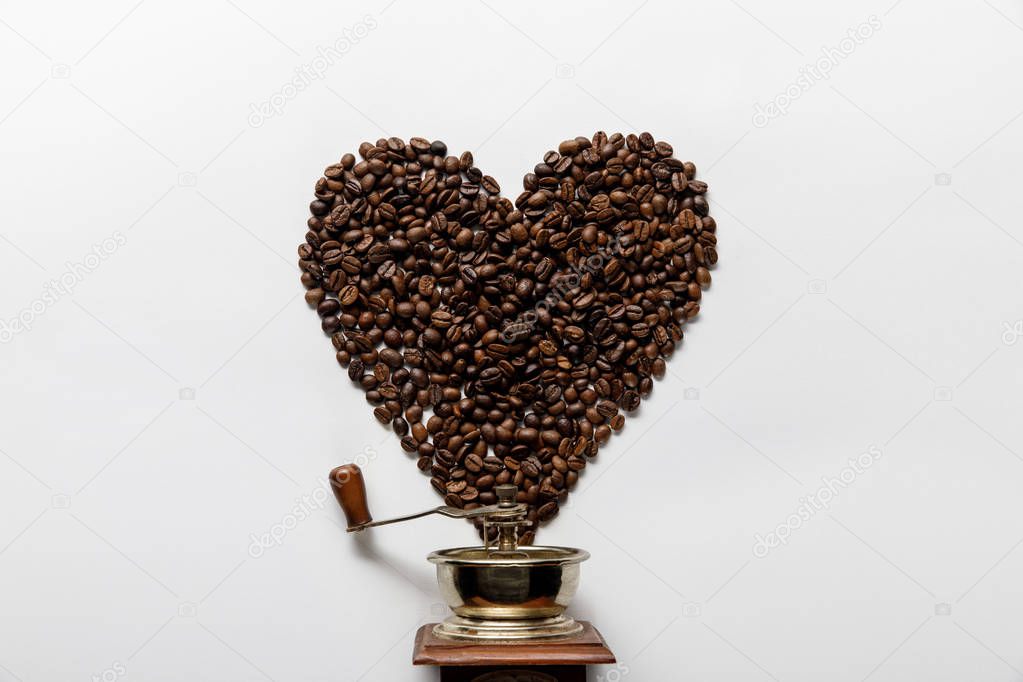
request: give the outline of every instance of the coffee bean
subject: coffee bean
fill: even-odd
[[[404,361],[402,354],[391,348],[384,348],[379,353],[380,360],[387,366],[393,369],[401,367]]]
[[[496,195],[500,193],[500,186],[494,178],[488,175],[482,177],[481,182],[483,189],[487,191],[489,194]]]
[[[551,501],[544,504],[538,508],[537,513],[538,518],[542,521],[547,521],[557,514],[559,507],[556,501]]]
[[[609,400],[602,400],[597,405],[596,410],[603,418],[608,419],[612,418],[617,414],[618,408],[614,402]]]
[[[640,396],[636,391],[630,390],[622,394],[621,403],[622,409],[631,412],[638,408],[640,403]]]
[[[359,295],[359,291],[357,287],[353,285],[346,285],[338,292],[338,299],[341,305],[346,307],[351,306],[358,300]]]
[[[516,440],[521,443],[528,445],[536,441],[538,437],[538,431],[534,428],[521,428],[516,433]]]
[[[520,469],[524,475],[530,478],[536,478],[539,474],[541,469],[541,465],[533,456],[521,462]]]
[[[464,464],[466,469],[471,472],[478,472],[482,470],[483,466],[483,459],[478,454],[472,453],[466,457]]]
[[[707,189],[692,163],[675,159],[673,147],[647,133],[625,136],[600,132],[563,141],[523,178],[523,193],[515,198],[501,198],[499,183],[477,167],[471,154],[450,155],[445,143],[418,137],[405,141],[395,137],[365,143],[327,168],[315,186],[306,235],[297,252],[308,305],[315,307],[340,363],[364,391],[377,419],[395,430],[404,451],[416,454],[417,467],[432,474],[431,483],[451,506],[494,504],[494,485],[514,483],[532,521],[548,521],[588,461],[650,393],[683,336],[683,324],[697,315],[718,256],[715,220],[708,214]],[[521,541],[533,542],[532,530]]]
[[[705,288],[709,286],[711,282],[711,276],[708,270],[704,267],[698,267],[696,273],[696,280],[701,288]]]
[[[351,362],[348,368],[348,373],[349,377],[352,381],[356,381],[360,380],[365,371],[365,363],[359,358],[355,358]]]
[[[320,302],[324,300],[325,292],[322,288],[317,287],[308,290],[305,295],[305,299],[308,304],[315,307],[319,305]]]

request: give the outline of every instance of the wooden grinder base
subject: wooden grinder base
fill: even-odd
[[[576,636],[551,641],[495,642],[444,639],[433,634],[434,624],[423,625],[418,631],[414,642],[413,664],[439,666],[441,682],[497,682],[505,676],[487,675],[501,671],[509,673],[508,680],[515,679],[514,672],[533,673],[537,682],[586,682],[586,665],[615,663],[616,659],[598,631],[589,622],[581,621],[584,630]],[[531,679],[525,675],[520,679]]]

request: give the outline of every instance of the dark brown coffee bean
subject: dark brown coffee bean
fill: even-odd
[[[575,326],[569,326],[564,329],[563,334],[566,339],[567,340],[572,343],[578,343],[584,340],[586,335],[584,331],[580,328]]]
[[[500,193],[500,187],[496,180],[492,177],[485,174],[482,178],[481,183],[483,187],[489,194],[496,195]]]
[[[467,456],[464,463],[466,469],[471,472],[478,472],[482,470],[483,466],[483,459],[478,454],[472,453]]]
[[[534,428],[521,428],[516,433],[516,440],[521,443],[530,444],[536,441],[538,436],[538,431]]]
[[[354,358],[348,368],[348,373],[349,377],[352,381],[356,381],[360,380],[365,371],[365,363],[359,358]]]
[[[639,407],[640,401],[640,395],[635,391],[630,390],[624,393],[621,400],[621,408],[627,411],[633,411]]]
[[[597,403],[596,411],[604,418],[609,419],[616,415],[618,411],[618,406],[612,401],[608,400],[604,400]]]
[[[358,288],[353,285],[346,285],[339,292],[338,299],[341,305],[347,307],[355,303],[358,299],[359,293]]]
[[[705,288],[709,286],[711,282],[711,276],[708,270],[703,267],[699,267],[696,271],[696,281],[701,287]]]
[[[401,353],[391,348],[383,348],[379,354],[380,360],[386,365],[391,368],[398,368],[403,364],[404,359]]]
[[[548,521],[556,515],[559,509],[557,502],[552,500],[552,501],[546,503],[539,507],[537,511],[537,515],[540,521],[544,522]]]
[[[540,474],[541,467],[538,461],[534,457],[530,457],[521,462],[520,469],[524,474],[526,476],[530,478],[535,478]]]

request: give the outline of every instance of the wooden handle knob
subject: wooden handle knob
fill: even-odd
[[[364,479],[360,468],[354,464],[346,464],[337,467],[330,472],[329,479],[334,493],[347,519],[349,531],[356,530],[361,526],[372,521],[368,506]]]

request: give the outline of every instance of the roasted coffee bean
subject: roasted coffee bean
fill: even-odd
[[[472,453],[465,458],[464,465],[467,470],[471,472],[477,473],[483,469],[483,459],[478,454]]]
[[[597,404],[596,410],[600,415],[606,419],[610,419],[616,415],[618,411],[618,407],[613,401],[607,400],[603,400]]]
[[[640,403],[640,396],[636,391],[630,390],[622,394],[621,403],[622,409],[631,412],[638,408]]]
[[[359,291],[357,287],[353,285],[346,285],[339,291],[338,298],[341,305],[347,307],[352,306],[358,299],[359,295]]]
[[[545,522],[551,519],[560,510],[557,502],[552,500],[544,504],[537,509],[537,515],[540,521]]]
[[[391,348],[384,348],[379,353],[380,360],[389,368],[396,369],[402,366],[404,359],[401,353]]]
[[[304,240],[297,252],[307,303],[317,309],[322,329],[331,337],[337,360],[361,387],[379,422],[390,426],[448,504],[460,507],[495,503],[494,485],[514,482],[533,522],[550,519],[588,461],[650,393],[683,336],[684,323],[697,315],[718,257],[715,220],[708,214],[707,189],[692,163],[675,159],[673,147],[647,133],[625,136],[600,132],[563,141],[523,178],[521,196],[503,199],[498,182],[475,166],[471,153],[453,155],[440,140],[388,138],[366,143],[327,168],[316,183]],[[532,543],[532,530],[520,540]]]
[[[425,442],[428,438],[428,432],[426,426],[420,422],[412,423],[411,430],[412,437],[419,443]]]
[[[491,195],[497,195],[500,191],[500,186],[494,178],[488,175],[484,175],[481,180],[481,183],[484,189]]]
[[[521,462],[520,469],[524,475],[530,478],[536,478],[539,474],[541,470],[541,466],[539,462],[536,458],[532,456]]]
[[[365,371],[365,363],[359,358],[355,358],[349,363],[348,372],[349,377],[352,381],[356,381],[360,380]]]

